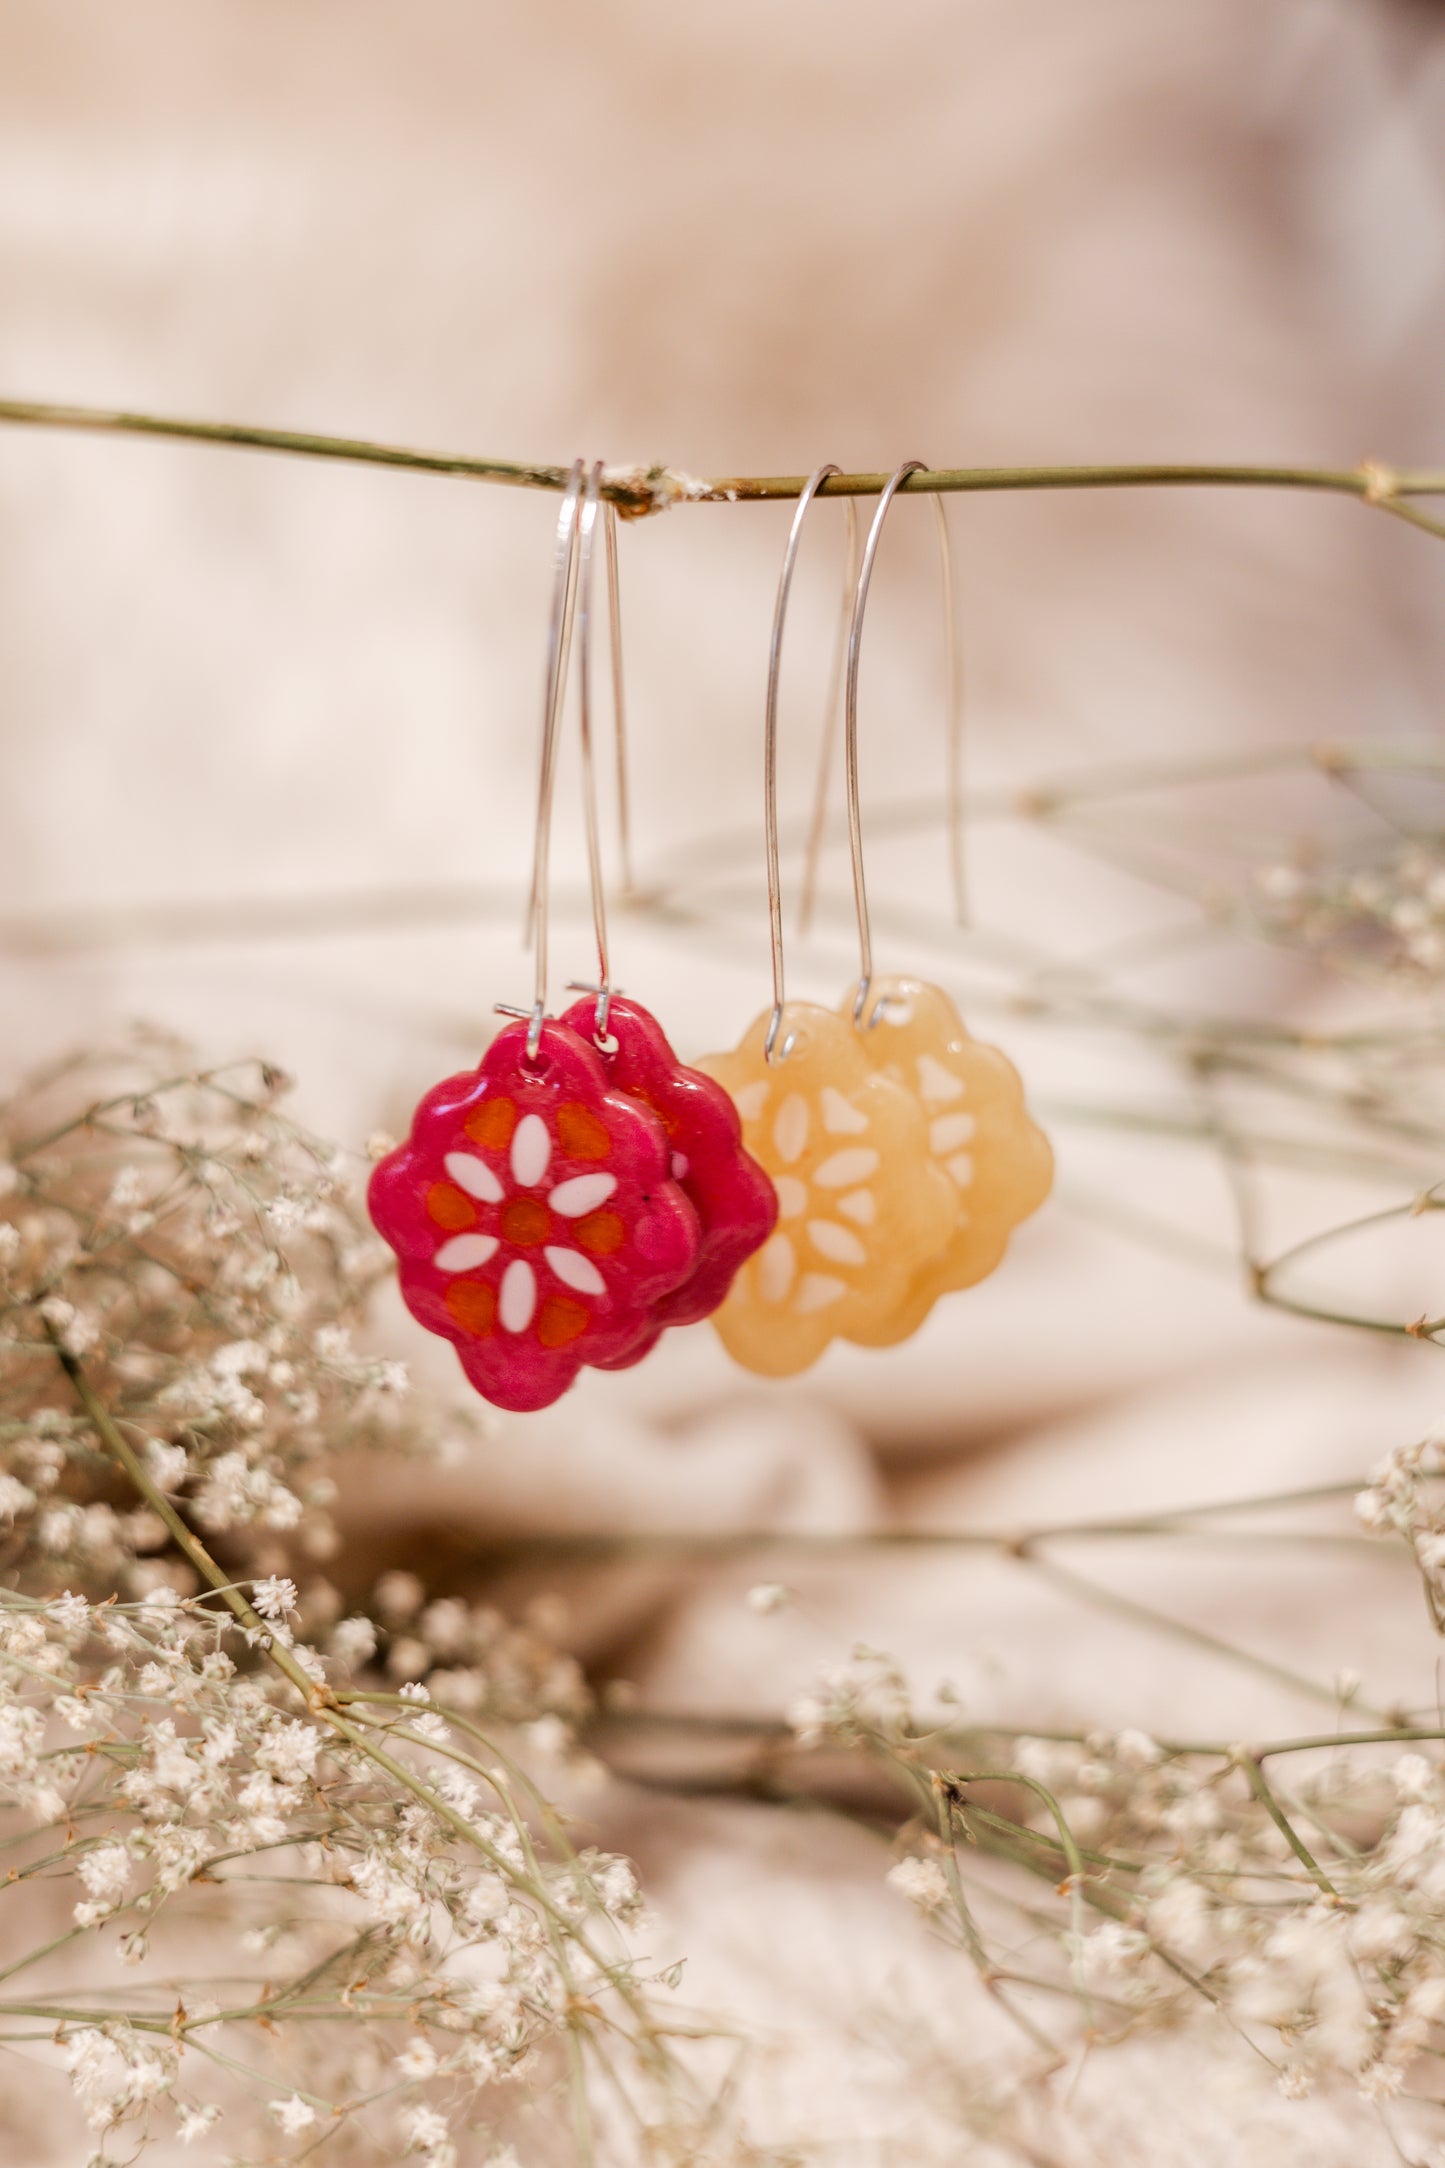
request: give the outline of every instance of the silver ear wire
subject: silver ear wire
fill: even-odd
[[[623,989],[588,981],[568,980],[566,984],[569,991],[592,994],[596,999],[594,1023],[594,1042],[603,1053],[616,1052],[619,1043],[609,1030],[611,1002]]]
[[[578,575],[578,508],[583,486],[584,462],[579,459],[572,465],[559,512],[554,549],[553,599],[549,625],[543,699],[543,725],[529,918],[535,965],[533,1005],[527,1011],[498,1003],[498,1014],[528,1017],[527,1058],[536,1061],[546,1012],[550,836],[560,718],[565,688]]]
[[[956,923],[964,926],[968,920],[962,791],[963,703],[957,632],[957,597],[952,543],[944,497],[936,492],[931,496],[936,519],[943,612],[946,698],[945,766],[950,865]],[[837,711],[855,587],[859,572],[856,513],[853,499],[848,499],[848,556],[838,640],[827,699],[812,814],[805,856],[797,924],[798,934],[805,934],[811,924],[826,826],[830,778],[833,765]]]
[[[542,1005],[539,1001],[530,1009],[510,1004],[494,1004],[494,1013],[518,1020],[527,1019],[529,1026],[526,1045],[527,1060],[535,1062],[539,1051],[542,1028],[547,1019]]]
[[[619,852],[623,898],[626,903],[636,898],[636,882],[632,856],[629,783],[619,577],[618,524],[616,506],[609,500],[602,506],[609,616],[609,644],[612,682],[615,770]]]
[[[856,499],[845,499],[846,558],[836,638],[830,668],[816,785],[800,890],[797,931],[802,938],[811,926],[827,813],[828,798],[853,592],[859,568],[859,534]]]
[[[854,1023],[870,1030],[876,1023],[886,1003],[880,1001],[864,1019],[873,973],[870,918],[867,897],[863,847],[858,752],[858,690],[861,637],[874,561],[882,531],[891,503],[910,473],[927,471],[923,461],[908,460],[897,468],[883,489],[865,543],[855,589],[848,636],[845,684],[845,778],[850,849],[859,946],[859,980],[852,1011]]]
[[[958,647],[958,605],[953,549],[944,495],[933,493],[939,549],[944,635],[946,703],[945,714],[945,767],[950,866],[956,924],[964,927],[968,922],[968,894],[965,859],[963,803],[963,690]]]
[[[764,785],[765,838],[774,1006],[763,1044],[766,1062],[786,1060],[796,1044],[796,1033],[781,1034],[785,1000],[785,983],[777,793],[777,715],[783,631],[801,534],[808,511],[824,480],[842,470],[828,462],[812,472],[800,494],[789,532],[779,579],[770,642],[765,708]]]
[[[775,1002],[765,1034],[764,1045],[765,1062],[784,1061],[792,1054],[797,1042],[796,1031],[790,1031],[779,1041],[783,1017],[783,1005]]]
[[[585,825],[592,915],[598,963],[597,983],[584,989],[597,994],[595,1035],[600,1045],[607,1043],[611,997],[609,949],[598,812],[598,797],[592,722],[593,542],[600,504],[601,462],[595,462],[588,475],[580,515],[578,549],[577,611],[581,756]],[[613,611],[614,702],[620,699],[617,666],[617,616]],[[619,745],[622,737],[622,709],[617,705],[614,718]],[[614,603],[615,585],[610,584]]]

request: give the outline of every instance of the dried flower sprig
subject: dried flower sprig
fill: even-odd
[[[177,1048],[149,1043],[61,1067],[0,1110],[7,1151],[1,1207],[0,1504],[9,1525],[0,1611],[0,1904],[65,1891],[66,1921],[27,1951],[12,1931],[0,1980],[0,2039],[34,2053],[55,2042],[104,2161],[115,2133],[129,2160],[163,2129],[254,2145],[258,2127],[339,2160],[414,2157],[428,2168],[510,2160],[509,2131],[527,2121],[532,2158],[726,2160],[731,2139],[705,2084],[679,2059],[673,1977],[639,1962],[626,1937],[641,1900],[627,1861],[575,1848],[565,1820],[479,1713],[566,1745],[587,1698],[575,1665],[477,1605],[431,1601],[408,1574],[384,1577],[371,1616],[348,1617],[313,1563],[335,1550],[322,1456],[342,1445],[423,1451],[429,1424],[408,1414],[400,1366],[356,1353],[352,1339],[379,1265],[346,1163],[278,1111],[285,1080],[262,1064],[202,1073]],[[538,2126],[535,2112],[555,2090],[571,2107]]]
[[[896,1663],[876,1650],[858,1649],[796,1700],[753,1768],[752,1795],[806,1803],[809,1758],[862,1755],[902,1797],[885,1881],[957,1949],[1018,2029],[1021,2051],[1013,2082],[1024,2091],[1057,2071],[1083,2040],[1097,2046],[1163,2027],[1224,2024],[1269,2066],[1287,2098],[1344,2086],[1371,2102],[1402,2100],[1438,2138],[1445,2129],[1445,2093],[1436,2074],[1445,2043],[1445,1731],[1438,1722],[1251,1745],[1155,1738],[1139,1730],[1033,1737],[961,1726],[949,1707],[918,1708]]]

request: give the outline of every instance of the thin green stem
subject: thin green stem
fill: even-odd
[[[69,1379],[93,1428],[146,1502],[166,1526],[177,1546],[197,1573],[225,1603],[315,1713],[323,1713],[349,1732],[331,1707],[330,1690],[318,1684],[276,1637],[268,1624],[212,1558],[166,1494],[155,1483],[119,1425],[95,1393],[79,1362],[62,1346],[55,1328],[45,1321],[60,1365]]]
[[[1255,1796],[1316,1885],[1334,1901],[1339,1902],[1338,1891],[1298,1835],[1270,1787],[1260,1764],[1253,1756],[1242,1754],[1236,1758]]]
[[[1143,487],[1204,487],[1294,489],[1351,496],[1441,535],[1445,529],[1400,500],[1445,494],[1445,471],[1394,471],[1370,462],[1344,469],[1267,464],[1183,462],[926,469],[906,477],[901,490],[915,494]],[[553,492],[566,487],[569,466],[434,451],[347,437],[41,401],[0,399],[0,424],[120,436],[138,436],[356,464]],[[774,502],[798,499],[806,483],[804,475],[718,477],[702,480],[656,463],[605,471],[600,494],[627,516],[644,516],[683,502]],[[820,487],[821,496],[877,497],[890,479],[882,471],[832,475]]]
[[[1047,1581],[1087,1603],[1182,1641],[1227,1662],[1273,1679],[1310,1699],[1333,1703],[1339,1699],[1333,1688],[1162,1611],[1107,1588],[1032,1551],[1026,1549],[1018,1555]],[[1360,1700],[1356,1705],[1382,1718],[1386,1713]]]

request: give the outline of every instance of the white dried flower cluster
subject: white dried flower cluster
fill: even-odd
[[[511,1622],[492,1606],[449,1596],[430,1600],[414,1575],[394,1571],[383,1576],[372,1593],[370,1616],[340,1618],[326,1637],[327,1658],[343,1669],[375,1662],[404,1695],[415,1689],[469,1715],[531,1727],[534,1746],[570,1754],[575,1726],[589,1712],[590,1696],[577,1660],[558,1651],[550,1633],[563,1622],[551,1618],[546,1600],[532,1606],[525,1621]],[[538,1724],[550,1727],[538,1736]]]
[[[1355,1514],[1370,1532],[1398,1534],[1411,1546],[1436,1626],[1445,1632],[1445,1433],[1437,1433],[1387,1454],[1374,1469],[1369,1486],[1355,1497]]]
[[[562,1819],[478,1719],[523,1728],[568,1757],[589,1699],[579,1668],[549,1640],[545,1604],[523,1623],[388,1573],[365,1612],[351,1612],[315,1565],[336,1547],[320,1456],[344,1442],[416,1447],[399,1367],[359,1352],[356,1338],[379,1259],[339,1160],[276,1113],[280,1079],[262,1066],[163,1083],[123,1079],[77,1112],[80,1065],[0,1112],[0,1508],[9,1585],[0,1589],[0,1835],[10,1876],[64,1900],[68,1937],[6,1947],[6,1990],[32,2038],[61,2045],[74,2098],[106,2157],[135,2159],[151,2138],[224,2139],[226,2157],[260,2157],[354,2126],[353,2154],[443,2167],[508,2161],[508,2123],[534,2128],[582,2034],[607,2094],[633,2103],[635,2152],[659,2163],[696,2160],[715,2104],[685,2068],[653,2003],[670,1981],[641,1976],[622,1930],[640,1916],[638,1884],[627,1860],[573,1848]],[[186,1555],[165,1520],[172,1510],[203,1540]],[[562,2102],[563,2128],[591,2110]],[[225,1571],[203,1548],[223,1538]]]
[[[876,1738],[898,1744],[914,1724],[906,1683],[896,1661],[882,1653],[860,1645],[847,1662],[825,1668],[812,1690],[793,1699],[786,1716],[799,1745],[813,1746],[828,1740],[845,1746]]]
[[[139,1438],[156,1485],[212,1535],[224,1535],[237,1562],[270,1557],[283,1534],[313,1560],[334,1552],[330,1486],[316,1465],[337,1439],[420,1448],[420,1426],[407,1427],[401,1366],[357,1353],[351,1339],[386,1257],[361,1208],[366,1167],[310,1137],[279,1110],[287,1080],[263,1063],[200,1074],[185,1049],[146,1041],[113,1058],[76,1061],[0,1106],[0,1300],[5,1322],[0,1369],[0,1521],[10,1532],[20,1585],[82,1587],[134,1596],[163,1581],[187,1593],[194,1579],[168,1548],[164,1522],[118,1489],[57,1363],[57,1351],[81,1364],[106,1406]]]
[[[186,2139],[205,2134],[223,2102],[189,2096],[206,2063],[179,2051],[213,2043],[234,2057],[238,2030],[281,2045],[284,2071],[269,2110],[286,2137],[340,2113],[439,2168],[456,2162],[454,2130],[502,2127],[496,2087],[509,2078],[552,2084],[557,2050],[580,2003],[597,2012],[605,2054],[630,2047],[651,2068],[664,2048],[619,1928],[640,1913],[638,1883],[628,1861],[552,1843],[522,1821],[490,1740],[461,1712],[440,1713],[420,1688],[347,1705],[348,1739],[277,1670],[256,1670],[245,1625],[215,1597],[90,1605],[70,1591],[50,1603],[0,1591],[0,1828],[14,1869],[73,1876],[73,1925],[108,1940],[138,1981],[111,2023],[79,2022],[69,2009],[79,1990],[23,1990],[29,2013],[50,2011],[86,2121],[97,2132],[130,2125],[137,2144],[174,2122]],[[206,1949],[207,1999],[177,2001],[161,1955],[213,1910],[222,1895],[230,1940]],[[372,2067],[347,2033],[402,2029],[389,2071]],[[371,1743],[415,1775],[404,1787],[367,1755]],[[265,1981],[246,1973],[246,1950],[266,1952]],[[228,2128],[250,2112],[234,2094],[223,2106]],[[94,1967],[79,1951],[77,1977]]]
[[[1025,1900],[1030,1921],[1055,1909],[1055,1995],[1076,1998],[1079,2026],[1098,2042],[1146,2025],[1218,2022],[1220,2011],[1273,2062],[1286,2095],[1342,2084],[1374,2101],[1408,2092],[1445,2049],[1445,1738],[1371,1745],[1366,1752],[1230,1748],[1161,1742],[1142,1732],[1006,1740],[939,1729],[936,1715],[914,1715],[896,1666],[868,1653],[834,1672],[791,1713],[797,1744],[864,1747],[920,1798],[920,1816],[885,1879],[995,1985],[1011,1978],[1009,1946],[981,1947],[979,1921],[996,1895],[1000,1863],[1036,1876],[1048,1892]],[[1038,1939],[1029,1937],[1029,1973],[1038,1973]]]
[[[1413,841],[1364,864],[1342,865],[1337,858],[1297,863],[1281,861],[1262,868],[1253,879],[1244,916],[1270,938],[1304,947],[1345,968],[1416,982],[1445,975],[1445,857]]]

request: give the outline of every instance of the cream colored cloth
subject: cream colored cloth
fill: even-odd
[[[476,7],[18,0],[0,33],[0,390],[537,458],[667,459],[700,474],[971,461],[1430,458],[1441,441],[1440,33],[1422,8],[1134,0],[800,5]],[[480,1048],[495,1000],[530,997],[517,933],[529,841],[553,501],[460,483],[174,447],[0,430],[0,637],[10,789],[0,803],[0,1016],[16,1063],[139,1011],[193,1031],[211,1053],[264,1051],[298,1073],[306,1115],[357,1144]],[[1435,1414],[1428,1353],[1360,1345],[1249,1307],[1239,1284],[1100,1224],[1099,1200],[1131,1203],[1223,1245],[1228,1203],[1212,1158],[1060,1116],[1060,1199],[1019,1238],[1006,1270],[887,1355],[837,1349],[806,1379],[766,1390],[729,1368],[706,1329],[673,1336],[638,1373],[590,1379],[546,1418],[499,1421],[475,1455],[426,1489],[381,1471],[349,1486],[356,1563],[406,1547],[438,1514],[480,1543],[517,1529],[766,1530],[1037,1524],[1350,1476]],[[991,2124],[993,2025],[967,1975],[881,1882],[887,1855],[865,1837],[750,1806],[667,1801],[618,1786],[587,1809],[636,1856],[693,1997],[757,2039],[741,2089],[752,2134],[860,2163],[959,2159],[973,2117],[978,2160],[1162,2168],[1393,2160],[1372,2110],[1280,2102],[1224,2040],[1143,2041]],[[1304,497],[1177,491],[968,497],[952,507],[965,599],[970,781],[981,794],[1061,769],[1435,726],[1443,623],[1430,544],[1353,505]],[[508,1577],[507,1601],[562,1585],[580,1651],[634,1680],[646,1706],[769,1713],[860,1638],[896,1651],[926,1689],[947,1675],[976,1715],[1043,1725],[1190,1722],[1228,1735],[1299,1718],[1284,1690],[1075,1604],[997,1556],[856,1552],[830,1562],[605,1565]],[[683,508],[621,536],[636,828],[644,880],[666,868],[672,911],[617,915],[615,975],[663,1016],[685,1055],[732,1041],[769,996],[760,850],[760,703],[783,508]],[[1077,958],[1179,918],[1183,908],[1010,828],[981,823],[970,851],[975,941],[904,931],[947,922],[942,835],[885,837],[882,804],[940,795],[939,645],[930,519],[901,504],[880,555],[864,672],[864,780],[882,966],[934,970],[1018,1059],[1040,1103],[1182,1104],[1179,1080],[1128,1038],[1011,1014],[991,937]],[[1434,1651],[1414,1588],[1386,1564],[1337,1591],[1316,1564],[1137,1547],[1078,1565],[1321,1676],[1355,1665],[1378,1693],[1430,1698]],[[782,796],[795,827],[807,806],[837,576],[838,514],[808,543],[786,671]],[[1331,1015],[1307,971],[1262,951],[1155,970],[1155,994]],[[843,857],[832,849],[821,935],[791,954],[792,990],[834,1001],[853,971]],[[454,1389],[454,1362],[393,1311],[379,1327],[428,1388]],[[565,904],[581,891],[580,814],[568,759],[554,858]],[[560,909],[553,984],[592,965],[585,917]],[[796,1585],[795,1608],[760,1618],[743,1601],[753,1579]]]

